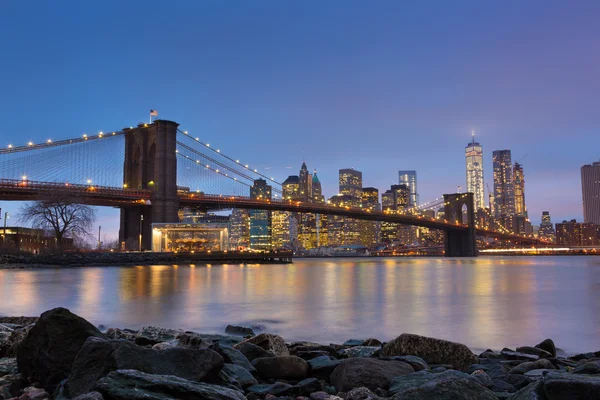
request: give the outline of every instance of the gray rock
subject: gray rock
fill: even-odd
[[[464,379],[470,380],[475,383],[479,384],[479,380],[474,377],[456,370],[451,370],[435,373],[425,370],[420,371],[401,376],[394,377],[391,382],[389,388],[389,392],[392,394],[396,394],[401,393],[415,387],[417,387],[432,381],[438,380]]]
[[[228,346],[223,346],[219,344],[214,345],[210,348],[219,353],[223,358],[225,363],[235,364],[244,368],[250,372],[257,371],[245,355],[240,351]]]
[[[478,362],[478,358],[465,345],[453,342],[411,334],[403,334],[384,345],[381,352],[381,356],[393,356],[414,355],[420,357],[430,364],[442,364],[449,363],[461,370],[465,369],[470,365]]]
[[[180,346],[184,347],[197,349],[202,348],[207,348],[211,346],[213,342],[212,340],[207,340],[205,336],[198,334],[190,332],[185,332],[178,334],[176,339],[179,345]]]
[[[101,393],[97,392],[89,392],[91,393],[84,394],[76,397],[71,400],[104,400],[104,398]]]
[[[596,360],[596,361],[587,362],[575,368],[572,372],[576,374],[600,374],[600,360]]]
[[[0,377],[7,375],[13,375],[18,373],[17,361],[16,358],[0,358]]]
[[[263,349],[263,348],[251,343],[247,343],[243,342],[236,345],[233,349],[240,351],[251,363],[254,359],[261,358],[269,357],[273,357],[276,355],[272,351],[268,351]]]
[[[490,359],[504,359],[504,357],[501,353],[488,349],[480,354],[479,357],[479,358]]]
[[[551,338],[550,340],[549,338],[543,341],[535,346],[537,348],[544,350],[552,355],[552,357],[556,357],[557,353],[556,348],[554,343]]]
[[[177,340],[173,340],[171,341],[158,343],[152,346],[152,349],[157,350],[164,350],[172,348],[178,347],[178,342]]]
[[[124,340],[135,341],[136,336],[137,332],[132,330],[127,329],[111,328],[110,328],[106,331],[105,336],[109,339],[119,339]]]
[[[239,382],[242,388],[246,388],[250,386],[257,385],[258,381],[254,377],[248,370],[238,365],[234,364],[225,363],[222,370],[227,374]]]
[[[334,359],[328,356],[321,356],[307,361],[310,368],[310,375],[319,379],[323,379],[329,381],[331,375],[335,369],[343,360]]]
[[[235,390],[211,384],[188,381],[179,377],[167,375],[154,375],[134,370],[120,370],[111,372],[105,377],[99,380],[96,386],[97,390],[108,400],[161,400],[174,399],[197,400],[245,400],[244,395]]]
[[[0,358],[5,357],[16,357],[19,345],[20,345],[27,335],[29,331],[34,325],[33,324],[22,327],[18,326],[14,327],[9,337],[5,341],[0,340]]]
[[[527,372],[523,374],[523,376],[532,381],[542,379],[547,373],[551,371],[555,371],[556,373],[556,370],[544,369],[535,369],[533,370],[527,371]]]
[[[518,374],[507,374],[507,375],[497,378],[498,379],[502,380],[512,385],[518,390],[522,389],[523,388],[533,382],[533,380],[524,375]]]
[[[366,400],[377,399],[378,397],[371,391],[368,388],[364,387],[358,387],[350,390],[346,395],[345,400]]]
[[[73,364],[68,380],[69,394],[74,397],[91,391],[98,380],[112,371],[119,370],[137,370],[148,374],[165,375],[171,375],[190,380],[197,381],[215,378],[223,366],[223,358],[217,353],[209,349],[170,348],[165,350],[157,350],[138,346],[131,342],[122,340],[114,340],[110,341],[97,338],[89,338],[82,347]]]
[[[309,398],[311,399],[309,400],[329,400],[331,396],[330,394],[324,391],[317,391],[319,392],[314,392],[310,394]]]
[[[30,325],[35,324],[39,318],[37,317],[26,317],[22,316],[12,317],[7,316],[3,317],[0,317],[0,324],[9,324],[16,325],[20,327],[22,327]]]
[[[329,356],[331,354],[325,351],[318,350],[316,351],[299,351],[294,354],[295,355],[307,361],[317,357],[325,356]]]
[[[364,342],[364,340],[362,339],[350,339],[343,343],[343,346],[362,346]]]
[[[542,359],[532,362],[524,362],[513,368],[509,372],[509,374],[523,374],[529,371],[537,369],[555,369],[554,365],[550,361],[546,359]]]
[[[252,386],[247,388],[246,391],[249,393],[253,393],[261,395],[265,395],[270,394],[276,396],[280,396],[292,393],[293,389],[293,386],[286,383],[281,382],[277,382],[273,384],[261,384]]]
[[[307,378],[295,384],[293,388],[293,392],[294,396],[308,396],[315,392],[320,392],[324,390],[323,382],[315,378]]]
[[[511,350],[504,350],[500,353],[508,360],[533,361],[537,361],[540,357],[536,355],[513,351]]]
[[[249,335],[254,336],[255,334],[253,330],[249,328],[240,326],[227,325],[226,329],[225,327],[225,332],[234,335],[242,336],[246,336]]]
[[[410,356],[395,356],[384,359],[402,361],[412,366],[415,371],[426,370],[430,368],[428,364],[421,358],[416,356],[412,356],[408,355]]]
[[[493,392],[479,384],[477,380],[469,375],[463,374],[457,371],[448,371],[438,374],[430,374],[430,379],[421,384],[396,393],[391,399],[398,400],[453,400],[457,399],[472,400],[498,400]],[[422,371],[417,373],[424,373]]]
[[[256,369],[260,377],[264,379],[278,379],[301,380],[307,377],[309,369],[308,363],[304,360],[296,356],[287,356],[269,357],[254,359],[252,364]]]
[[[600,399],[600,377],[592,375],[573,374],[554,372],[550,372],[546,374],[543,383],[543,391],[547,398],[551,400],[596,400]]]
[[[387,389],[389,387],[391,380],[395,377],[412,373],[414,370],[409,364],[399,361],[388,361],[372,358],[357,357],[343,360],[335,369],[330,378],[331,382],[338,391],[346,391],[358,387],[365,387],[372,390],[379,388]]]
[[[333,347],[332,346],[320,345],[315,345],[313,346],[298,346],[293,348],[293,352],[291,348],[289,352],[293,355],[299,355],[296,353],[307,351],[305,352],[312,351],[322,351],[327,353],[331,356],[336,358],[339,357],[338,351]]]
[[[481,385],[487,388],[491,388],[493,386],[493,382],[492,379],[485,371],[481,370],[477,370],[470,374],[470,375],[478,380]]]
[[[19,371],[33,382],[39,382],[47,392],[53,393],[57,385],[63,380],[67,378],[72,365],[79,351],[89,336],[103,338],[104,336],[97,328],[84,319],[63,308],[56,308],[43,313],[19,346],[17,352],[17,360]]]
[[[474,371],[479,370],[485,371],[492,379],[505,376],[508,372],[508,369],[501,364],[497,363],[492,363],[490,364],[474,364],[468,367],[465,371],[468,374],[472,374]]]
[[[163,328],[151,326],[145,326],[140,329],[137,333],[135,337],[135,343],[139,345],[154,345],[158,343],[171,341],[176,339],[179,334],[183,333],[183,331],[179,330]]]
[[[31,400],[50,400],[51,398],[50,394],[48,394],[45,390],[41,388],[32,387],[28,387],[24,389],[23,390],[23,396],[20,397],[20,399]]]
[[[492,391],[497,392],[502,392],[513,393],[517,391],[517,389],[511,384],[501,379],[493,379]]]
[[[354,346],[347,349],[345,349],[339,352],[340,356],[348,358],[355,357],[373,357],[377,356],[380,350],[380,347],[370,346]]]
[[[535,382],[523,388],[514,394],[511,400],[549,400],[545,396],[543,392],[542,383],[540,382]]]
[[[234,348],[239,349],[240,344],[245,343],[249,343],[257,345],[265,350],[270,351],[277,356],[285,356],[289,355],[289,351],[284,341],[280,336],[266,333],[262,333],[233,346]]]
[[[554,357],[551,353],[539,348],[535,347],[527,346],[522,346],[524,347],[519,347],[515,350],[518,352],[527,354],[536,355],[540,358],[550,358]]]
[[[436,373],[438,373],[446,371],[447,369],[443,367],[435,367],[431,369],[431,372]]]

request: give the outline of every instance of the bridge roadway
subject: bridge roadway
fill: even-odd
[[[397,223],[447,231],[465,232],[468,228],[466,224],[450,223],[415,215],[407,215],[393,214],[382,211],[374,211],[353,207],[338,207],[325,204],[309,203],[287,200],[262,200],[239,196],[215,195],[185,192],[178,195],[181,206],[197,207],[206,210],[221,210],[234,208],[247,209],[259,209],[275,211],[286,211],[344,216],[356,219],[365,220]],[[149,206],[153,191],[64,183],[55,183],[24,180],[16,180],[0,179],[0,200],[11,201],[29,201],[40,200],[53,195],[63,194],[89,205],[114,207]],[[531,245],[544,245],[545,243],[533,238],[503,233],[476,227],[477,236],[491,237]]]

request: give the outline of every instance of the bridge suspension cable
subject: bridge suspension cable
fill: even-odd
[[[115,131],[107,133],[100,132],[95,135],[88,135],[84,133],[81,137],[54,141],[50,139],[43,143],[36,143],[29,141],[26,145],[16,146],[12,144],[8,144],[6,148],[0,149],[0,155],[22,152],[45,149],[67,145],[74,144],[106,138],[124,135],[126,133],[122,131]]]
[[[221,156],[242,168],[263,178],[272,184],[282,186],[282,183],[277,181],[272,177],[269,177],[263,174],[256,169],[251,169],[249,165],[241,163],[240,160],[235,159],[225,154],[218,149],[215,149],[208,144],[202,141],[198,138],[195,138],[188,134],[188,132],[178,129],[178,132],[182,133],[184,136],[193,141],[204,146],[207,149]]]

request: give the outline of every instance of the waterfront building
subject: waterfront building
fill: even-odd
[[[414,207],[418,206],[417,178],[417,174],[415,170],[402,170],[398,172],[399,176],[399,185],[405,185],[408,187],[410,195],[409,200],[409,206]]]
[[[549,239],[553,241],[555,240],[555,231],[553,225],[551,221],[551,217],[549,211],[542,211],[541,223],[538,232],[538,237]]]
[[[230,218],[230,235],[229,242],[231,250],[241,250],[249,248],[250,243],[250,225],[249,210],[241,209],[233,209]]]
[[[8,227],[3,228],[1,238],[1,247],[5,250],[11,249],[19,252],[38,253],[45,250],[57,249],[56,238],[48,235],[43,230],[23,227],[8,226]],[[62,238],[62,245],[63,249],[68,250],[73,248],[73,238]]]
[[[472,141],[465,147],[466,171],[466,182],[467,192],[470,192],[474,194],[474,207],[476,211],[485,207],[484,195],[485,197],[484,188],[483,154],[482,147],[479,143],[475,141],[475,137],[473,132]]]
[[[329,216],[328,223],[328,244],[331,246],[337,246],[354,245],[360,243],[359,221],[354,219],[343,216],[333,215],[335,216]],[[339,207],[359,207],[358,200],[356,197],[349,195],[343,195],[339,194],[331,197],[327,202],[331,205]]]
[[[360,242],[365,246],[371,246],[377,244],[379,241],[379,235],[380,223],[376,221],[364,221],[360,221]],[[371,187],[367,188],[363,188],[362,194],[361,205],[363,209],[374,211],[380,211],[379,193],[378,189]]]
[[[250,210],[249,214],[250,224],[250,248],[258,250],[263,250],[267,251],[271,250],[272,231],[271,216],[271,212],[266,210]],[[271,186],[267,184],[266,180],[258,178],[250,189],[250,198],[264,200],[271,199]]]
[[[600,225],[588,223],[579,223],[575,220],[565,221],[556,224],[556,241],[559,246],[577,247],[582,246],[596,246],[600,245]]]
[[[512,218],[515,214],[514,193],[514,187],[511,154],[511,150],[495,150],[493,153],[493,168],[494,190],[494,216],[501,221],[501,224],[507,229],[512,230],[513,224]]]
[[[198,252],[221,251],[228,250],[230,247],[229,241],[230,235],[230,216],[217,216],[213,215],[203,219],[199,218],[195,223],[152,223],[152,251],[159,252]]]
[[[590,165],[585,165],[581,167],[582,194],[584,222],[600,225],[600,160],[599,162],[595,162]]]
[[[351,169],[339,169],[339,194],[344,195],[352,196],[358,200],[361,198],[362,188],[362,172],[356,170],[349,168]]]
[[[309,172],[305,162],[303,162],[300,170],[299,177],[299,199],[306,202],[312,199],[312,178]]]
[[[291,236],[293,219],[291,213],[286,211],[271,211],[272,239],[272,246],[274,250],[283,249],[293,249],[293,241]]]
[[[514,194],[515,214],[518,216],[522,216],[527,217],[527,210],[525,200],[525,185],[524,174],[522,165],[517,162],[515,162],[513,170],[514,186]]]

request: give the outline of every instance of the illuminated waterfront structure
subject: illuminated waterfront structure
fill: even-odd
[[[410,194],[409,200],[409,204],[412,208],[418,204],[417,179],[417,172],[414,170],[402,170],[398,172],[399,176],[399,185],[405,185],[408,187]]]
[[[221,251],[230,249],[229,240],[230,237],[229,232],[230,225],[229,220],[229,216],[212,216],[204,221],[200,219],[195,223],[158,223],[152,224],[152,251],[159,252],[179,251],[182,252],[198,252]]]
[[[466,169],[466,182],[467,192],[470,192],[474,194],[474,203],[475,211],[485,207],[484,192],[484,182],[483,155],[482,146],[475,141],[474,132],[473,135],[472,142],[467,145],[465,149]]]
[[[380,223],[375,221],[360,221],[360,241],[365,246],[370,246],[379,242],[379,233]],[[363,209],[374,211],[380,211],[379,194],[378,189],[371,187],[367,188],[363,188],[362,193],[361,205]]]
[[[271,220],[271,212],[266,210],[250,210],[249,214],[250,224],[250,248],[258,250],[271,250],[272,229]],[[271,188],[264,179],[256,179],[250,190],[250,197],[253,199],[271,199]]]
[[[555,231],[553,225],[551,221],[551,217],[549,211],[542,211],[541,223],[538,232],[538,236],[549,239],[553,241],[555,240]]]
[[[583,202],[583,210],[584,222],[600,225],[600,160],[599,162],[595,162],[590,165],[585,165],[581,167],[582,198]]]
[[[522,216],[527,217],[527,210],[525,200],[525,185],[524,174],[522,165],[517,162],[515,162],[513,170],[514,186],[514,194],[515,214],[518,216]]]
[[[239,250],[248,248],[250,243],[250,226],[249,211],[242,209],[233,209],[230,218],[230,238],[229,242],[231,250]]]
[[[515,213],[514,198],[514,187],[512,171],[511,150],[495,150],[493,153],[493,168],[494,190],[494,216],[502,221],[500,222],[508,229],[512,229],[512,219]]]
[[[575,219],[570,221],[565,221],[556,224],[556,239],[557,245],[573,247],[584,246],[596,246],[600,245],[600,225],[588,223],[577,223]]]
[[[362,172],[352,169],[339,169],[339,194],[344,195],[348,195],[353,197],[357,199],[361,199],[362,187]]]

